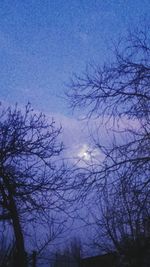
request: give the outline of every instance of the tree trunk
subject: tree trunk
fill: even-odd
[[[9,182],[9,178],[6,174],[2,173],[2,175],[5,187],[7,190],[7,194],[6,194],[4,189],[3,186],[1,190],[3,194],[3,198],[5,201],[5,207],[8,211],[10,213],[10,217],[12,221],[14,234],[15,235],[16,251],[16,260],[15,267],[27,267],[26,253],[25,250],[24,243],[24,239],[23,235],[20,221],[16,203],[14,197],[14,195],[11,184]]]
[[[17,254],[17,258],[16,267],[27,267],[26,252],[25,253],[24,240],[22,230],[18,214],[16,205],[12,195],[9,195],[9,199],[10,203],[9,202],[10,207],[10,211],[13,225],[14,232],[16,243]]]

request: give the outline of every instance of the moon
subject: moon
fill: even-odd
[[[91,158],[91,156],[88,145],[86,144],[84,144],[79,151],[78,156],[79,158],[84,160],[89,161]]]

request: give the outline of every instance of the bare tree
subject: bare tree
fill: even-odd
[[[105,188],[99,200],[95,205],[95,209],[92,213],[96,226],[95,236],[93,240],[94,242],[94,246],[98,248],[102,252],[117,252],[120,266],[146,266],[147,262],[149,262],[150,242],[150,231],[149,227],[150,217],[150,198],[149,187],[148,187],[141,191],[138,185],[132,181],[119,181],[117,188],[112,186]]]
[[[53,266],[57,266],[57,267],[61,266],[70,267],[79,267],[81,265],[82,249],[82,245],[80,239],[77,238],[73,238],[70,243],[70,244],[65,247],[61,250],[60,251],[58,250],[55,254],[55,258],[53,262]]]
[[[80,108],[85,110],[86,118],[91,119],[96,118],[96,121],[109,131],[109,140],[101,144],[100,131],[97,127],[97,135],[93,138],[95,146],[102,156],[99,160],[88,162],[84,168],[76,168],[75,175],[84,183],[84,196],[92,192],[96,194],[95,201],[100,198],[104,206],[105,212],[100,211],[107,234],[116,248],[121,245],[121,239],[125,241],[125,235],[131,238],[132,242],[135,238],[134,234],[139,230],[140,236],[145,230],[141,229],[145,225],[144,221],[149,219],[149,201],[150,193],[149,189],[150,183],[150,44],[149,25],[144,28],[130,33],[127,39],[122,41],[119,47],[115,48],[115,60],[110,64],[106,64],[102,67],[96,66],[92,66],[81,76],[75,76],[71,83],[71,89],[67,94],[69,98],[71,109]],[[103,192],[109,188],[109,197],[105,202],[102,196]],[[148,216],[142,217],[145,210]],[[96,224],[103,222],[100,220],[96,220]],[[128,185],[132,186],[133,191],[129,189]],[[123,222],[123,218],[130,221]],[[117,191],[122,187],[121,192]],[[127,227],[126,231],[123,227]]]
[[[1,105],[0,116],[0,212],[1,210],[0,219],[4,221],[6,218],[12,225],[16,243],[18,266],[26,267],[26,258],[24,240],[24,235],[23,228],[30,222],[39,222],[40,218],[43,222],[47,215],[47,211],[56,211],[63,210],[65,205],[65,194],[67,187],[67,180],[66,170],[63,164],[57,161],[58,157],[63,149],[63,145],[60,141],[61,127],[57,128],[53,119],[49,122],[43,114],[35,114],[31,108],[29,103],[24,110],[20,111],[16,105],[15,109],[10,107],[5,109]]]
[[[100,124],[112,131],[113,139],[111,143],[106,140],[106,145],[101,143],[100,138],[95,139],[95,145],[103,155],[103,159],[96,163],[88,163],[89,167],[83,180],[88,181],[90,186],[96,181],[96,186],[105,180],[112,181],[115,172],[121,175],[125,174],[132,179],[135,175],[140,182],[146,186],[150,182],[149,178],[150,146],[150,91],[150,43],[149,28],[143,30],[131,34],[125,43],[124,48],[120,51],[118,47],[115,51],[115,60],[112,64],[101,67],[93,66],[81,77],[76,77],[72,80],[70,92],[67,92],[72,109],[78,107],[85,110],[87,117],[92,119],[95,115]],[[91,174],[96,177],[91,180]],[[124,127],[120,128],[121,123]],[[86,176],[90,179],[86,180]],[[97,129],[98,134],[100,134]]]

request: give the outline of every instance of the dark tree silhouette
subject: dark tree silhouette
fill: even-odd
[[[38,221],[41,217],[43,222],[47,215],[47,211],[59,211],[59,209],[64,209],[65,188],[67,190],[67,175],[65,175],[65,169],[64,165],[57,162],[58,157],[63,149],[63,145],[60,141],[61,128],[56,128],[54,120],[48,121],[43,114],[35,114],[29,103],[24,110],[19,110],[16,104],[15,108],[10,107],[5,109],[1,105],[0,116],[0,212],[1,210],[0,218],[2,221],[6,219],[12,224],[16,245],[18,266],[26,267],[26,258],[24,240],[23,227],[29,223]]]
[[[72,81],[70,90],[67,94],[69,98],[70,104],[73,109],[77,107],[85,110],[87,117],[93,118],[95,115],[100,123],[109,128],[114,138],[113,142],[109,145],[101,144],[100,140],[95,138],[95,143],[97,147],[103,154],[103,164],[97,164],[98,169],[92,170],[92,174],[96,176],[96,182],[101,184],[101,181],[107,177],[107,180],[113,176],[115,171],[122,173],[124,166],[128,176],[136,176],[141,182],[143,186],[150,182],[149,178],[150,146],[150,72],[150,44],[149,27],[147,30],[131,33],[122,50],[116,49],[115,54],[115,60],[112,64],[102,67],[93,66],[82,77],[75,77]],[[122,128],[119,128],[120,124],[124,124]],[[90,179],[89,172],[88,175]]]
[[[106,187],[101,196],[95,205],[95,209],[91,212],[93,216],[96,226],[95,237],[94,235],[93,242],[95,248],[96,246],[98,250],[102,252],[111,252],[116,251],[118,255],[119,262],[119,266],[147,266],[149,261],[150,243],[150,230],[149,226],[150,220],[150,199],[149,186],[143,190],[139,190],[139,185],[134,181],[129,181],[123,180],[118,182],[117,186],[113,187],[112,185]]]
[[[109,237],[117,248],[121,238],[121,236],[118,241],[118,235],[123,234],[124,227],[127,227],[124,233],[130,236],[132,226],[136,233],[140,223],[144,229],[144,221],[148,220],[149,216],[149,201],[150,193],[149,189],[150,183],[150,43],[149,26],[147,26],[141,30],[138,29],[130,33],[127,39],[123,40],[115,50],[113,62],[102,67],[98,66],[90,66],[84,74],[80,76],[76,76],[72,79],[70,89],[67,94],[72,109],[80,108],[85,111],[85,118],[91,120],[96,118],[96,123],[100,123],[101,127],[97,129],[96,136],[92,136],[96,148],[100,156],[94,161],[88,162],[84,168],[77,168],[74,174],[84,183],[84,196],[92,192],[96,195],[94,202],[97,199],[105,205],[105,213],[101,213],[101,218],[106,227],[105,229]],[[108,136],[110,138],[103,143],[101,141],[101,133],[99,129],[102,129],[102,124],[109,132]],[[114,195],[113,199],[109,198],[105,202],[102,196],[105,190]],[[124,197],[134,198],[134,201],[128,199],[126,205],[123,201],[123,192],[127,191],[127,196],[124,192]],[[125,225],[121,218],[131,219],[131,225],[128,220]],[[100,225],[102,221],[95,218],[96,223]],[[128,188],[129,183],[133,187],[133,191]],[[124,186],[123,191],[117,191]],[[143,216],[146,206],[147,212]],[[135,196],[138,200],[135,204]],[[130,209],[127,210],[129,204]],[[142,216],[146,217],[142,220]]]
[[[82,245],[80,239],[76,238],[73,238],[73,240],[71,240],[70,244],[69,244],[62,249],[64,250],[57,251],[54,255],[53,265],[51,266],[58,267],[67,267],[65,266],[72,267],[77,267],[81,266],[82,247]]]

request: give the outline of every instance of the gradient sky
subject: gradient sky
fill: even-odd
[[[101,64],[106,59],[112,57],[109,48],[112,44],[112,40],[117,40],[118,36],[123,34],[128,27],[134,25],[139,24],[140,20],[149,14],[150,8],[150,0],[65,0],[1,0],[0,5],[0,99],[10,104],[17,102],[22,105],[30,101],[35,109],[46,112],[60,113],[65,115],[70,114],[62,98],[64,89],[66,89],[65,83],[67,83],[73,72],[79,73],[84,70],[86,63],[95,61]]]
[[[91,145],[89,140],[87,127],[83,123],[77,121],[75,117],[71,117],[71,113],[63,99],[64,91],[67,87],[66,85],[73,73],[80,73],[85,70],[86,64],[93,61],[102,65],[104,61],[111,60],[111,50],[113,46],[113,42],[117,41],[119,37],[125,34],[128,28],[132,28],[139,24],[144,18],[149,19],[150,7],[150,0],[12,0],[0,0],[0,101],[10,105],[16,102],[23,107],[29,101],[35,110],[41,111],[45,113],[49,116],[53,115],[57,121],[63,125],[63,138],[66,148],[70,148],[66,151],[67,156],[79,156],[86,153],[86,148],[90,149]],[[102,129],[102,139],[105,135],[104,130]]]

